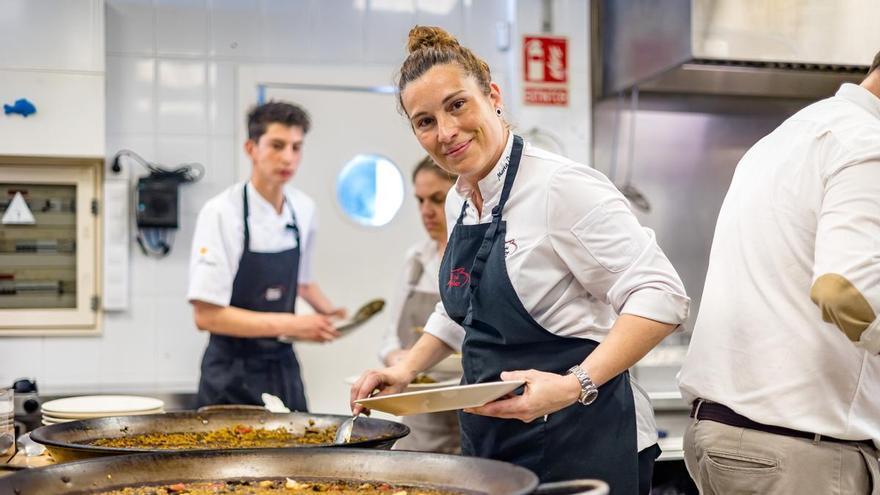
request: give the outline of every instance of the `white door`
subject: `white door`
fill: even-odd
[[[312,197],[317,204],[319,219],[313,270],[314,278],[333,302],[354,311],[363,303],[376,297],[389,301],[400,282],[404,254],[408,247],[425,237],[412,193],[411,172],[424,153],[414,137],[405,117],[398,113],[396,94],[388,92],[394,68],[368,69],[361,68],[271,67],[239,68],[241,125],[239,142],[243,141],[244,112],[262,95],[265,101],[276,99],[300,104],[309,112],[313,125],[305,140],[304,158],[292,184]],[[379,366],[377,351],[383,333],[390,323],[386,310],[364,326],[331,344],[297,344],[296,348],[302,368],[310,409],[319,413],[348,413],[348,389],[345,379],[368,368]],[[400,211],[389,224],[382,227],[364,227],[347,218],[336,202],[336,177],[347,161],[362,153],[373,153],[386,157],[400,168],[406,190]],[[239,160],[239,172],[243,178],[250,174],[250,162],[242,155]]]

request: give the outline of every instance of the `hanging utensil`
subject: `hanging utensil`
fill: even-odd
[[[619,188],[620,192],[631,202],[631,204],[644,213],[649,213],[651,210],[651,206],[644,194],[635,187],[631,182],[634,166],[634,156],[636,124],[636,117],[638,109],[639,91],[637,86],[634,86],[631,91],[630,108],[630,130],[629,135],[626,173],[624,185]]]
[[[608,178],[629,201],[638,210],[648,214],[651,210],[651,206],[648,200],[642,192],[632,184],[632,179],[634,167],[634,156],[636,124],[636,118],[638,107],[639,89],[633,86],[630,96],[629,134],[627,144],[626,170],[623,185],[618,185],[617,174],[619,162],[620,127],[620,116],[623,111],[623,102],[624,96],[622,92],[618,94],[614,115],[614,120],[612,125],[613,131],[611,138],[611,154],[608,172]]]

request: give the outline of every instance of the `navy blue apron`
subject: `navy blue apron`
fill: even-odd
[[[263,404],[261,393],[266,392],[281,398],[290,410],[308,411],[298,362],[291,345],[272,338],[239,338],[212,333],[201,364],[201,376],[197,399],[198,407],[216,404]],[[261,312],[294,312],[297,293],[301,241],[292,205],[289,205],[293,217],[291,226],[296,240],[295,248],[275,253],[259,253],[249,250],[248,208],[247,183],[244,188],[244,248],[233,285],[230,306]]]
[[[442,301],[449,316],[465,328],[463,351],[464,384],[498,381],[501,371],[533,369],[560,374],[579,363],[599,345],[596,341],[555,335],[538,324],[523,306],[510,281],[505,264],[505,242],[506,224],[502,219],[502,213],[518,170],[523,144],[521,137],[514,136],[513,148],[499,204],[492,211],[492,222],[487,224],[466,225],[462,223],[468,203],[464,205],[449,240],[441,266],[440,289]],[[460,412],[463,454],[506,461],[531,469],[544,482],[584,478],[596,478],[608,482],[614,494],[637,494],[638,474],[635,407],[628,375],[625,371],[600,387],[598,399],[588,407],[577,403],[530,423],[514,419],[493,418]]]

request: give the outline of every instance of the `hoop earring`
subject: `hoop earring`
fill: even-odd
[[[496,114],[500,117],[502,115],[502,111],[501,108],[496,108]]]

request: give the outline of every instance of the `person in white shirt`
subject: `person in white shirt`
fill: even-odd
[[[849,494],[880,493],[876,446],[880,438],[880,261],[880,52],[861,85],[844,84],[834,96],[805,107],[752,147],[739,162],[718,218],[700,311],[679,380],[682,394],[693,406],[684,444],[687,468],[703,493],[800,493]]]
[[[390,304],[391,325],[387,328],[379,349],[379,358],[388,367],[403,361],[412,345],[420,338],[422,328],[440,300],[438,275],[441,261],[447,242],[447,224],[444,210],[447,194],[457,177],[443,170],[428,156],[419,162],[412,175],[414,193],[418,202],[420,216],[428,238],[412,246],[406,254],[404,275],[400,283],[400,289]],[[404,417],[400,420],[410,428],[410,434],[395,443],[395,449],[450,453],[460,453],[460,435],[457,414],[453,412],[438,412]]]
[[[248,116],[248,137],[244,147],[252,162],[252,173],[249,181],[234,185],[208,201],[199,213],[192,244],[188,298],[193,307],[195,323],[199,329],[209,331],[211,336],[202,360],[197,406],[220,404],[262,404],[261,394],[265,392],[279,397],[292,410],[307,411],[307,404],[298,362],[291,345],[277,340],[283,335],[306,341],[323,342],[335,339],[339,334],[331,323],[331,317],[344,317],[346,311],[334,307],[312,278],[311,263],[317,221],[314,202],[299,190],[284,188],[297,170],[302,156],[303,139],[310,126],[308,115],[298,106],[282,102],[270,102],[253,108]],[[298,294],[316,310],[317,314],[295,315],[295,302]]]
[[[507,129],[500,89],[491,79],[488,66],[443,29],[417,26],[410,31],[407,56],[399,76],[400,103],[420,144],[439,166],[460,176],[447,198],[446,215],[452,228],[440,271],[441,300],[426,325],[424,334],[401,362],[382,370],[371,370],[362,375],[351,391],[353,413],[364,409],[353,402],[379,388],[382,393],[399,392],[418,374],[459,348],[463,352],[464,384],[506,380],[525,380],[522,393],[460,413],[463,454],[514,462],[535,472],[543,482],[594,477],[608,482],[617,493],[646,493],[651,488],[649,471],[640,472],[635,402],[627,370],[687,318],[689,302],[677,273],[656,243],[652,232],[640,226],[623,197],[606,178],[592,168],[533,147]],[[648,449],[644,465],[651,467],[659,449]]]

